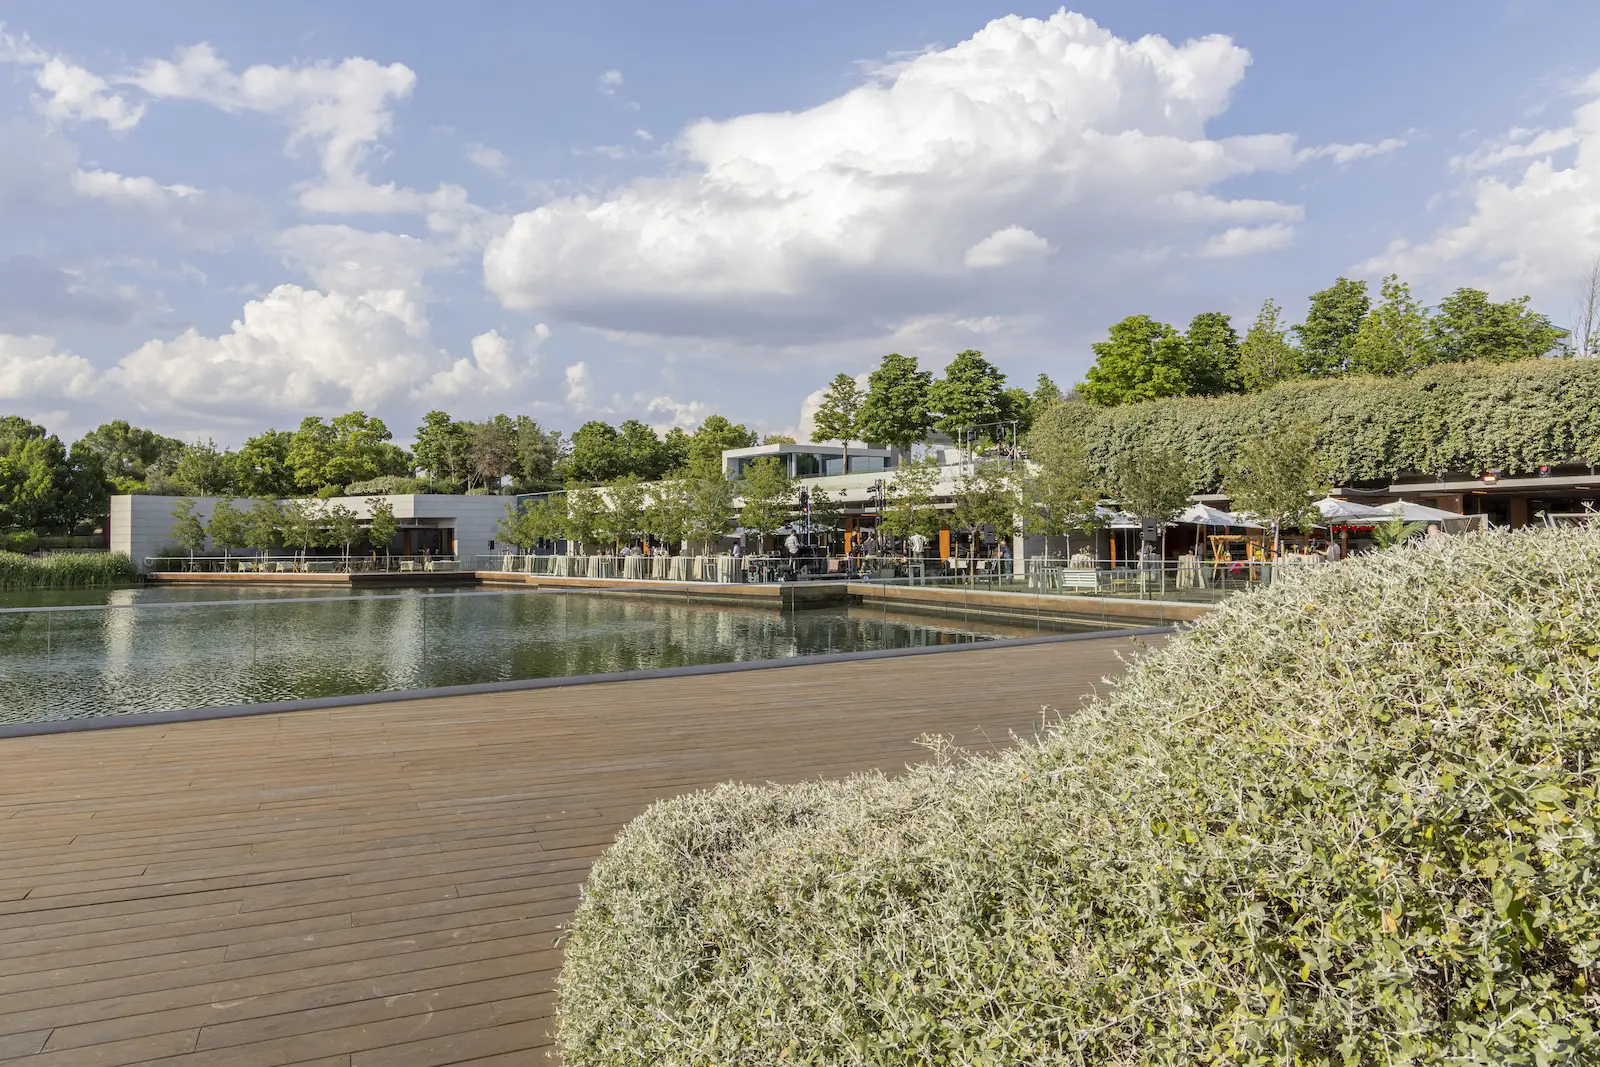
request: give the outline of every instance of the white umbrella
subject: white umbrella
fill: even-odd
[[[1392,518],[1391,514],[1376,507],[1326,496],[1312,504],[1324,519],[1348,521],[1369,520],[1373,519],[1384,520]]]
[[[1260,524],[1248,520],[1238,515],[1215,508],[1203,503],[1195,503],[1174,518],[1177,523],[1208,526],[1250,528],[1258,529],[1262,528]]]
[[[1393,517],[1397,517],[1406,522],[1420,521],[1427,522],[1435,522],[1454,519],[1460,519],[1465,517],[1459,514],[1409,501],[1397,501],[1380,506],[1380,510]]]

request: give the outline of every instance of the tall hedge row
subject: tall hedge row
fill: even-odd
[[[1578,1064],[1600,1060],[1600,530],[1533,530],[1444,539],[1322,567],[1233,600],[1141,662],[1109,697],[1067,715],[1041,738],[984,759],[947,758],[904,775],[787,787],[734,785],[653,805],[596,864],[570,932],[561,984],[561,1053],[571,1067],[710,1064]]]
[[[1390,478],[1400,474],[1476,473],[1499,468],[1511,474],[1535,473],[1541,464],[1580,461],[1600,464],[1600,360],[1532,360],[1506,364],[1468,363],[1439,366],[1402,378],[1357,377],[1289,383],[1259,394],[1213,398],[1183,398],[1104,408],[1069,403],[1045,413],[1033,432],[1036,439],[1083,434],[1092,468],[1108,489],[1116,487],[1116,469],[1146,447],[1171,447],[1185,453],[1196,471],[1196,490],[1218,489],[1227,464],[1243,441],[1296,421],[1316,427],[1327,476],[1335,484]]]

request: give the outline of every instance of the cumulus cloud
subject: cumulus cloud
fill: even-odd
[[[498,149],[478,143],[468,144],[467,153],[467,158],[476,165],[492,172],[499,173],[504,171],[508,162],[506,155]]]
[[[968,267],[976,269],[1003,267],[1026,261],[1039,259],[1052,252],[1052,247],[1046,239],[1023,227],[1013,225],[994,232],[975,244],[965,252],[964,261]]]
[[[1600,71],[1595,72],[1574,91],[1578,101],[1566,126],[1554,129],[1514,129],[1451,161],[1456,168],[1475,175],[1458,195],[1470,205],[1464,219],[1438,228],[1431,238],[1417,243],[1402,239],[1392,242],[1384,252],[1359,265],[1357,269],[1374,274],[1394,272],[1411,277],[1462,276],[1476,270],[1485,284],[1503,283],[1523,291],[1565,300],[1568,288],[1600,255]]]
[[[103,170],[78,170],[73,174],[71,182],[74,191],[89,198],[145,207],[164,207],[175,201],[199,195],[199,189],[181,184],[163,185],[148,177],[142,176],[131,177]]]
[[[59,349],[53,337],[40,335],[26,336],[0,334],[0,400],[63,399],[81,399],[93,392],[96,386],[96,371],[87,359]]]
[[[708,404],[698,401],[679,402],[670,396],[656,396],[645,401],[645,396],[641,394],[635,397],[636,402],[644,402],[647,414],[662,417],[660,421],[652,423],[652,427],[658,434],[664,434],[674,428],[692,431],[711,413]]]
[[[1375,144],[1369,143],[1340,144],[1336,143],[1303,149],[1298,153],[1298,157],[1303,160],[1326,158],[1332,159],[1336,164],[1342,165],[1390,153],[1406,146],[1407,140],[1396,138],[1386,138]]]
[[[364,231],[343,224],[299,225],[279,233],[274,242],[285,263],[306,272],[318,288],[331,292],[356,293],[386,290],[415,291],[420,289],[425,272],[448,263],[446,254],[426,241],[409,235],[377,231]]]
[[[598,80],[598,87],[601,93],[608,95],[613,95],[619,90],[623,83],[623,75],[619,70],[611,69],[602,73]]]
[[[38,47],[25,35],[16,38],[4,32],[4,26],[0,23],[0,60],[33,68],[35,83],[43,95],[35,94],[33,100],[36,110],[53,121],[62,123],[103,122],[114,132],[125,132],[138,124],[145,111],[143,104],[132,105],[121,95],[111,90],[105,80],[83,68]]]
[[[508,307],[537,309],[608,331],[790,343],[873,334],[884,323],[988,298],[1001,282],[973,270],[1054,249],[1055,292],[1074,279],[1097,281],[1106,257],[1153,244],[1184,243],[1181,252],[1198,255],[1212,237],[1235,227],[1292,226],[1301,213],[1294,204],[1225,198],[1215,188],[1230,177],[1299,166],[1302,152],[1286,133],[1211,139],[1205,124],[1223,112],[1249,64],[1249,54],[1226,37],[1210,36],[1175,44],[1157,36],[1124,41],[1082,16],[1062,11],[1046,20],[1002,17],[954,47],[927,51],[893,63],[845,95],[807,110],[694,122],[675,139],[676,170],[630,183],[603,197],[570,195],[518,215],[484,254],[485,282]]]
[[[587,362],[581,361],[566,367],[564,374],[566,387],[565,398],[567,405],[575,411],[584,411],[593,408],[595,393],[595,384]]]
[[[432,403],[439,397],[504,397],[506,392],[526,382],[536,370],[538,347],[550,336],[549,328],[541,323],[534,328],[529,345],[519,354],[510,341],[493,329],[471,340],[471,357],[456,359],[448,369],[438,372],[412,393],[414,398]]]
[[[1258,227],[1233,227],[1209,239],[1201,251],[1202,258],[1229,258],[1279,250],[1289,246],[1293,238],[1293,228],[1285,223]]]

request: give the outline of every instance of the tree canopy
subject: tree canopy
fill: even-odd
[[[933,374],[919,369],[916,358],[892,353],[883,358],[878,368],[870,374],[868,388],[859,414],[858,431],[863,439],[874,443],[906,449],[925,439],[932,424],[929,397]]]

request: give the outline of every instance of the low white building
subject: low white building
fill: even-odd
[[[431,555],[437,558],[456,557],[468,567],[494,548],[497,525],[516,498],[511,496],[418,494],[375,497],[335,497],[325,503],[346,505],[362,521],[371,518],[370,499],[388,500],[399,527],[391,552],[397,555]],[[141,572],[148,569],[146,561],[175,547],[173,512],[183,498],[194,501],[196,516],[207,525],[219,498],[124,495],[110,499],[110,550],[127,554]],[[240,511],[249,511],[254,501],[242,498],[233,502]],[[208,545],[206,552],[219,551]]]

